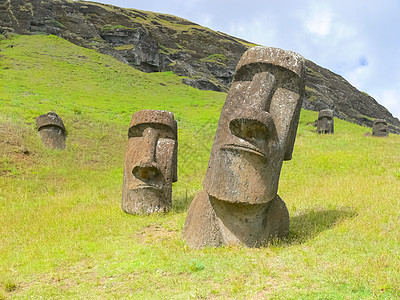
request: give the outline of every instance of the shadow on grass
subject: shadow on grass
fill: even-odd
[[[356,216],[356,212],[348,208],[344,209],[316,210],[314,209],[308,210],[299,215],[294,216],[290,218],[290,227],[289,236],[286,244],[303,243],[319,234],[321,232],[333,227],[343,221],[350,218]]]
[[[315,237],[320,233],[333,227],[348,219],[355,217],[357,215],[356,211],[349,208],[345,208],[341,209],[312,209],[306,210],[297,215],[290,217],[290,226],[288,239],[284,240],[273,241],[272,243],[289,245],[303,243]],[[183,197],[179,197],[173,201],[172,210],[175,213],[187,212],[191,202],[197,193],[189,193]]]

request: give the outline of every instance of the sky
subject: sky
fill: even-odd
[[[282,0],[278,1],[258,0],[239,1],[233,0],[94,0],[97,2],[130,8],[174,15],[191,21],[216,31],[220,31],[228,34],[260,45],[276,47],[297,52],[321,66],[339,74],[358,89],[369,94],[390,111],[395,117],[400,118],[400,0]]]

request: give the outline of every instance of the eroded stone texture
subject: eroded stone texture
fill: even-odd
[[[133,214],[143,214],[157,212],[165,212],[169,210],[171,206],[172,190],[172,182],[177,181],[177,123],[174,119],[174,115],[170,112],[157,110],[142,110],[134,113],[129,127],[128,138],[128,144],[126,152],[123,175],[122,208],[126,213]]]
[[[373,126],[372,135],[378,137],[388,137],[388,125],[385,119],[377,119],[373,121]]]
[[[289,214],[285,204],[277,194],[280,173],[283,160],[291,160],[304,89],[304,58],[296,53],[275,48],[263,47],[254,47],[244,53],[238,64],[231,87],[222,110],[212,149],[206,174],[203,183],[203,190],[194,198],[189,209],[182,235],[191,248],[198,248],[242,243],[250,247],[265,245],[272,238],[287,237],[289,229]]]
[[[60,117],[54,112],[49,112],[49,113],[38,116],[36,119],[37,128],[42,141],[46,147],[56,149],[64,149],[66,140],[65,129],[64,125]]]
[[[333,134],[334,132],[334,126],[333,111],[329,109],[324,109],[319,112],[317,123],[317,130],[319,134]]]

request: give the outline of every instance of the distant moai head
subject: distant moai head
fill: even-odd
[[[36,122],[38,131],[44,145],[49,148],[58,149],[65,149],[65,142],[66,138],[65,133],[65,128],[63,123],[60,117],[54,112],[50,112],[42,115],[36,118]]]
[[[378,137],[388,137],[388,125],[385,119],[375,119],[373,122],[373,126],[372,135]]]
[[[170,112],[157,110],[142,110],[134,113],[129,127],[128,138],[128,144],[125,157],[123,176],[122,208],[126,213],[133,214],[143,214],[157,212],[165,212],[169,210],[171,206],[172,190],[172,182],[177,181],[177,123],[174,119],[174,115]]]
[[[207,171],[202,185],[208,194],[220,200],[236,203],[258,204],[270,202],[277,194],[280,173],[283,160],[291,160],[298,123],[304,89],[304,58],[297,53],[269,47],[254,47],[244,53],[237,66],[235,75],[224,105],[222,109],[211,153]]]
[[[328,109],[324,109],[319,112],[317,123],[317,130],[319,134],[333,134],[334,132],[334,127],[333,110]]]

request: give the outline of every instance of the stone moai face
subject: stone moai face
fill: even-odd
[[[63,123],[60,117],[54,112],[50,112],[42,115],[36,118],[37,127],[41,138],[44,145],[49,148],[58,149],[64,149],[65,147],[66,136],[65,135],[65,128]]]
[[[333,134],[334,132],[334,126],[333,111],[328,109],[324,109],[319,112],[317,123],[317,130],[319,134]]]
[[[240,60],[228,95],[221,113],[203,186],[209,195],[228,202],[253,204],[270,202],[276,195],[281,167],[283,160],[290,160],[292,153],[302,100],[301,98],[303,81],[303,58],[297,54],[279,49],[263,47],[254,47],[246,52]]]
[[[165,212],[169,210],[171,206],[172,190],[172,182],[177,181],[177,124],[172,113],[167,111],[151,110],[142,110],[134,113],[129,127],[128,138],[128,144],[125,157],[125,161],[123,175],[122,208],[126,213],[133,214],[143,214],[157,212]]]
[[[373,121],[373,128],[372,135],[378,137],[388,137],[388,126],[386,120],[382,119],[377,119]]]
[[[280,173],[283,161],[291,159],[292,155],[304,90],[304,58],[294,52],[268,47],[254,47],[244,53],[238,64],[234,78],[221,113],[212,148],[206,174],[203,183],[203,190],[193,200],[189,209],[183,232],[183,236],[189,246],[193,248],[234,244],[244,244],[250,247],[263,245],[271,238],[287,236],[289,229],[289,215],[285,204],[277,194]]]

